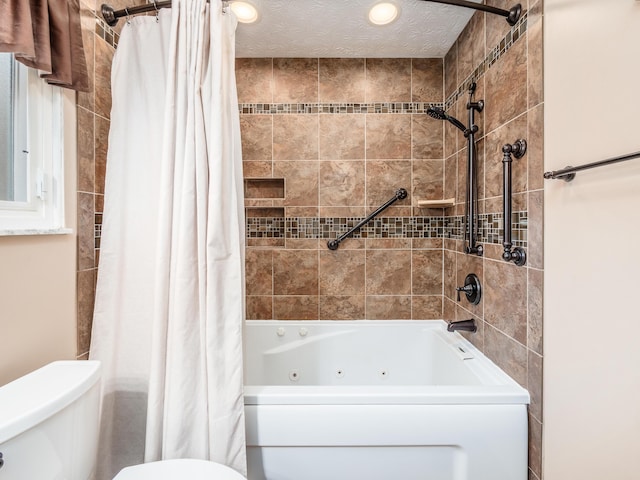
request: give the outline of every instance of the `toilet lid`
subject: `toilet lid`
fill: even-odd
[[[147,463],[125,468],[119,472],[113,480],[181,480],[185,479],[194,480],[246,480],[244,477],[229,467],[213,462],[201,460],[189,459],[176,459]]]

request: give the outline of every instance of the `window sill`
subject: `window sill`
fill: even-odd
[[[69,228],[55,228],[51,229],[12,229],[0,230],[0,236],[21,236],[44,235],[61,235],[72,234],[73,230]]]

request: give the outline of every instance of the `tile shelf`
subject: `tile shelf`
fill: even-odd
[[[455,198],[447,198],[449,199],[431,200],[417,200],[416,205],[422,208],[446,208],[451,207],[455,205]]]

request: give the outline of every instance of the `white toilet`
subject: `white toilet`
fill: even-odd
[[[208,461],[191,459],[178,459],[174,460],[167,460],[143,464],[125,468],[113,479],[116,480],[179,480],[183,479],[208,480],[245,480],[243,476],[227,466]]]
[[[90,480],[94,478],[99,426],[100,376],[100,363],[95,361],[61,361],[51,363],[0,388],[0,480]],[[113,480],[245,480],[243,476],[226,466],[204,460],[181,459],[155,462],[124,468]]]

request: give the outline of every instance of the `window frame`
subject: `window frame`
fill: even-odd
[[[15,69],[14,138],[14,163],[16,158],[26,161],[26,182],[25,189],[26,197],[24,201],[14,201],[0,200],[0,236],[57,233],[70,233],[69,229],[64,228],[65,220],[64,195],[65,119],[62,88],[48,84],[38,76],[38,71],[27,67],[14,60]]]

